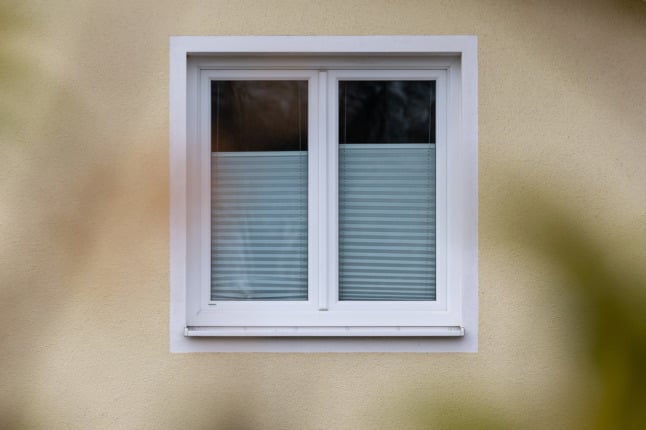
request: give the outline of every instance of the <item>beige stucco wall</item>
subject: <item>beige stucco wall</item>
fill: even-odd
[[[530,246],[541,238],[525,223],[534,216],[552,216],[535,192],[563,207],[602,249],[613,249],[614,265],[645,261],[643,241],[646,210],[646,3],[640,0],[610,1],[334,1],[3,1],[0,5],[0,139],[0,428],[149,429],[253,429],[317,428],[321,429],[430,428],[441,419],[501,420],[512,428],[567,428],[586,416],[599,381],[585,355],[586,325],[574,312],[576,296],[563,286],[558,267]],[[168,36],[211,34],[476,34],[479,38],[480,345],[478,354],[170,354],[168,336]]]

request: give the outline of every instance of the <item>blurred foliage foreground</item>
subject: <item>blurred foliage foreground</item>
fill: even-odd
[[[566,276],[562,286],[573,293],[587,349],[588,356],[581,358],[589,361],[598,379],[599,391],[590,412],[591,427],[599,429],[646,429],[646,279],[644,275],[644,248],[646,236],[645,225],[641,222],[628,227],[634,235],[620,244],[577,219],[576,212],[551,203],[555,200],[539,195],[533,199],[543,208],[540,217],[527,217],[533,241],[525,244],[531,246],[563,271]]]
[[[646,223],[641,215],[636,222],[626,226],[619,221],[589,215],[593,209],[589,207],[575,209],[563,203],[574,200],[569,196],[528,187],[531,191],[513,188],[502,206],[501,215],[511,217],[512,221],[497,221],[495,229],[502,246],[512,246],[531,256],[532,264],[544,262],[560,276],[561,282],[554,285],[556,300],[566,299],[567,311],[572,313],[576,323],[568,328],[577,339],[582,339],[583,349],[574,359],[587,373],[590,391],[569,399],[564,405],[582,416],[573,419],[569,424],[563,423],[556,428],[595,429],[646,429]],[[512,419],[499,412],[500,408],[489,400],[465,396],[459,402],[442,405],[443,412],[435,405],[428,405],[418,417],[424,429],[513,429]],[[528,387],[529,397],[533,388]]]

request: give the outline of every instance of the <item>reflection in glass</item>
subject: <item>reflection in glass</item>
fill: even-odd
[[[307,300],[307,81],[212,81],[211,113],[211,300]]]
[[[307,81],[275,81],[213,81],[211,90],[212,96],[212,132],[211,139],[213,152],[244,151],[307,151]]]
[[[435,143],[435,81],[339,81],[339,135],[340,143],[355,143],[359,144],[378,143]]]
[[[435,81],[340,81],[339,86],[339,299],[362,301],[404,301],[435,300]]]

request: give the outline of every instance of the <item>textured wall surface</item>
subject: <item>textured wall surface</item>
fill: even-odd
[[[571,293],[562,287],[560,268],[532,250],[526,220],[549,212],[533,194],[547,192],[553,204],[560,205],[605,249],[614,249],[618,265],[646,259],[643,243],[646,214],[646,1],[548,1],[544,2],[412,0],[247,1],[4,1],[0,5],[0,338],[0,428],[149,429],[276,429],[299,428],[326,429],[427,428],[447,420],[504,422],[512,428],[569,428],[584,419],[598,380],[585,357],[585,324],[573,309]],[[170,354],[168,336],[168,48],[170,35],[474,34],[479,37],[480,346],[478,354]]]

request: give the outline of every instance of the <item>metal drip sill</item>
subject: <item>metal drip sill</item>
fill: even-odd
[[[223,327],[191,326],[185,328],[185,336],[190,337],[459,337],[464,336],[464,328],[460,326],[397,326],[393,327],[339,326],[306,326],[298,327],[276,326],[255,326]]]

